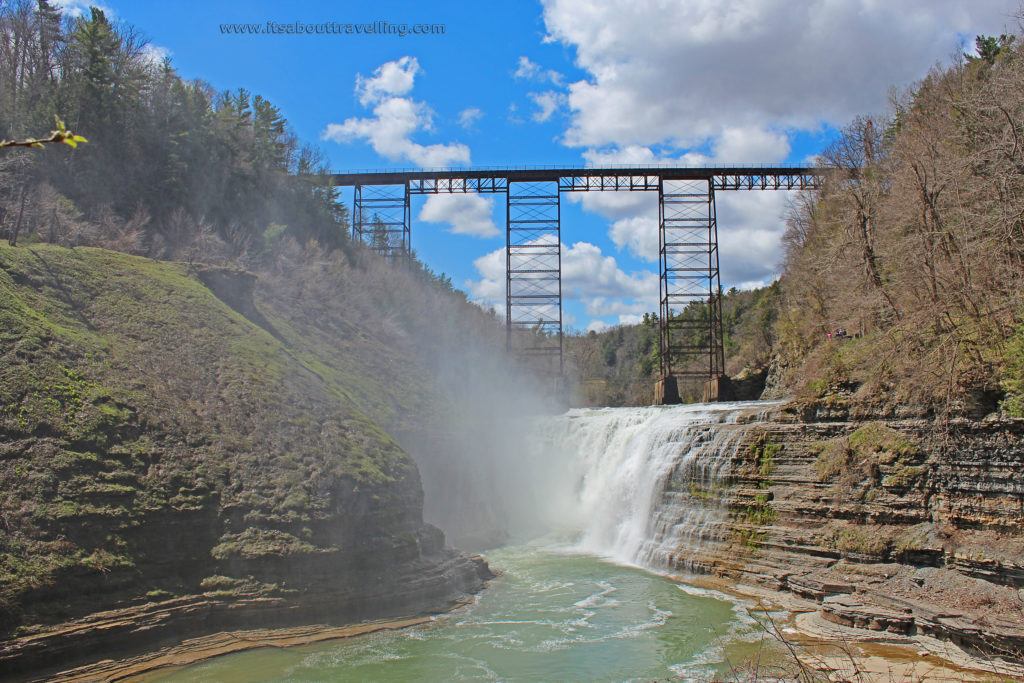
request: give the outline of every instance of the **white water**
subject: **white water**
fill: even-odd
[[[701,543],[721,538],[725,511],[715,492],[725,483],[745,429],[736,422],[776,404],[772,403],[729,403],[664,407],[579,409],[541,423],[519,473],[532,480],[532,500],[525,501],[533,524],[570,534],[574,539],[572,550],[609,558],[617,562],[659,570],[695,568],[691,558]]]
[[[219,658],[167,676],[173,681],[474,680],[534,681],[717,680],[738,660],[768,661],[762,631],[743,603],[714,592],[681,584],[623,564],[659,570],[689,568],[696,548],[721,534],[725,510],[714,494],[714,485],[725,483],[749,416],[774,404],[742,404],[581,410],[521,426],[518,433],[531,447],[517,451],[513,429],[501,451],[516,452],[518,458],[498,461],[500,501],[515,535],[534,542],[492,551],[486,557],[501,576],[469,607],[422,627],[286,650],[268,648]],[[568,552],[553,539],[572,538]]]

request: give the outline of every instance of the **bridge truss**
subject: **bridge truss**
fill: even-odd
[[[506,327],[508,351],[522,355],[548,357],[562,370],[563,340],[561,271],[560,198],[564,192],[616,191],[658,192],[659,204],[659,348],[661,380],[658,402],[678,402],[676,376],[708,380],[721,376],[725,371],[715,191],[816,189],[820,185],[821,169],[779,166],[767,167],[684,168],[678,167],[460,169],[350,172],[332,175],[334,186],[353,187],[352,237],[389,258],[411,255],[411,196],[450,193],[505,194],[506,209]]]

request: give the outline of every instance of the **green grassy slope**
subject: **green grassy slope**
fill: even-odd
[[[349,393],[367,394],[363,378],[346,378],[343,368],[328,367],[307,348],[291,351],[284,345],[295,336],[280,318],[277,328],[263,329],[217,298],[185,264],[161,262],[96,249],[36,246],[0,249],[0,628],[6,632],[22,623],[63,618],[132,597],[194,591],[218,577],[287,577],[280,558],[333,557],[339,566],[352,566],[365,557],[391,561],[414,556],[423,499],[415,466],[389,435],[354,406]]]

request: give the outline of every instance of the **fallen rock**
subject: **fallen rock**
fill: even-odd
[[[899,612],[886,608],[860,596],[850,595],[839,595],[825,598],[822,603],[821,613],[823,618],[834,623],[850,627],[863,628],[875,631],[885,631],[902,634],[908,634],[912,631],[915,621],[913,616],[905,612]]]

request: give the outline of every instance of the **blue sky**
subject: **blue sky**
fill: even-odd
[[[104,0],[100,4],[114,19],[134,25],[185,79],[203,79],[219,90],[244,88],[279,105],[299,139],[320,146],[334,170],[462,165],[485,166],[673,162],[685,165],[802,162],[814,157],[855,114],[885,112],[890,87],[904,88],[953,56],[978,33],[998,34],[1016,26],[1017,0],[689,0],[683,1],[547,0],[543,2],[277,2]],[[562,198],[563,277],[566,322],[579,330],[635,321],[644,311],[657,310],[656,199],[641,193],[581,193]],[[413,209],[413,246],[422,259],[482,303],[503,303],[503,203],[500,195],[417,199]],[[770,282],[776,274],[787,196],[784,192],[732,192],[717,194],[723,286],[751,287]],[[225,34],[221,24],[260,24],[310,24],[444,24],[443,35]],[[91,3],[63,0],[68,13]]]

